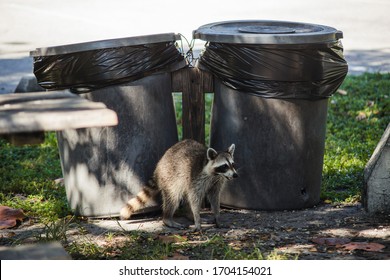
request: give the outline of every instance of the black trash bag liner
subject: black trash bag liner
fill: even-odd
[[[210,42],[199,61],[199,66],[210,71],[220,79],[222,83],[233,89],[267,98],[300,99],[316,100],[330,97],[342,83],[348,71],[348,66],[343,55],[343,48],[340,42],[336,42],[328,44],[281,46],[266,47],[261,45],[231,44]]]
[[[165,42],[161,43],[156,43],[131,46],[84,51],[73,53],[48,56],[34,56],[34,73],[40,86],[49,90],[72,89],[70,90],[77,93],[87,92],[96,89],[116,84],[134,81],[154,73],[168,69],[175,64],[184,60],[184,58],[178,50],[173,42]]]

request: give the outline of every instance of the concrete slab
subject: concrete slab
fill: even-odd
[[[160,216],[150,216],[150,217],[134,219],[124,221],[116,220],[97,220],[90,219],[88,223],[83,226],[91,233],[96,235],[105,232],[122,232],[141,231],[153,233],[158,233],[162,232],[167,233],[182,233],[183,230],[172,228],[166,227],[163,222]],[[175,221],[176,221],[187,227],[190,231],[195,229],[194,225],[190,221],[183,217],[175,217]],[[207,230],[216,226],[213,224],[208,224],[202,223],[202,229]],[[207,215],[208,220],[212,218],[211,215]],[[204,217],[204,214],[201,215]]]
[[[390,213],[390,124],[389,124],[364,170],[364,175],[365,185],[363,195],[363,202],[366,210],[371,213]]]
[[[3,260],[70,260],[71,258],[69,254],[65,250],[59,242],[47,242],[49,243],[33,244],[23,245],[11,247],[0,247],[0,259]]]
[[[127,232],[134,231],[157,232],[161,232],[167,229],[164,225],[161,219],[156,217],[152,218],[147,218],[132,220],[123,221],[115,220],[89,220],[89,223],[84,225],[88,232],[95,233],[101,233],[102,231],[113,232]]]

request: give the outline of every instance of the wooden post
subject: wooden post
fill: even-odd
[[[188,67],[172,73],[172,88],[174,92],[182,92],[182,105],[183,139],[193,139],[201,143],[205,144],[205,98],[204,94],[207,92],[213,92],[213,77],[211,73],[202,70],[198,68]]]

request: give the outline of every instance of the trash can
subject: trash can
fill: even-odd
[[[235,159],[238,168],[239,178],[229,182],[221,196],[221,203],[224,207],[264,210],[276,210],[297,209],[315,206],[320,200],[320,196],[325,138],[328,99],[341,84],[347,73],[348,66],[343,56],[343,50],[340,40],[343,34],[334,28],[320,25],[278,21],[237,21],[213,23],[199,27],[193,34],[194,38],[209,41],[198,62],[198,66],[213,73],[215,78],[210,137],[210,146],[217,149],[223,149],[232,143],[236,144]]]
[[[90,100],[101,102],[117,113],[119,125],[113,127],[89,128],[57,132],[58,145],[68,202],[76,214],[89,217],[115,217],[128,200],[137,193],[150,179],[157,162],[166,150],[178,141],[178,137],[171,85],[171,72],[186,66],[185,60],[174,44],[181,37],[172,33],[116,39],[37,49],[32,54],[34,61],[34,72],[40,85],[47,89],[68,89]]]

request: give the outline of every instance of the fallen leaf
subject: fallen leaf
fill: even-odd
[[[348,94],[349,93],[345,90],[339,89],[337,91],[338,94],[343,95],[344,95],[344,96]]]
[[[14,232],[7,232],[5,233],[0,235],[0,238],[11,238],[15,236],[17,234]]]
[[[61,186],[65,186],[64,179],[65,178],[57,178],[59,179],[55,179],[54,182],[55,184]]]
[[[167,236],[161,235],[163,236],[158,236],[158,240],[165,244],[175,243],[179,243],[187,241],[187,237],[186,236],[182,236],[176,235]]]
[[[229,243],[228,242],[228,246],[232,249],[236,251],[238,251],[242,249],[242,245],[240,241],[233,241]]]
[[[384,247],[385,249],[385,246],[381,244],[377,243],[358,242],[349,242],[351,243],[344,244],[342,247],[343,249],[351,251],[356,250],[361,250],[373,252],[381,252]]]
[[[334,246],[346,244],[346,243],[350,242],[350,239],[346,238],[330,237],[317,237],[319,238],[315,238],[311,239],[311,241],[317,244],[322,245]]]
[[[5,206],[0,206],[0,229],[2,229],[11,228],[16,226],[18,221],[22,222],[26,217],[22,210],[20,209],[15,209]]]
[[[313,247],[312,246],[309,250],[309,252],[318,252],[317,248]]]
[[[359,121],[363,120],[367,118],[367,116],[365,112],[359,112],[357,116],[356,115],[356,120]]]

